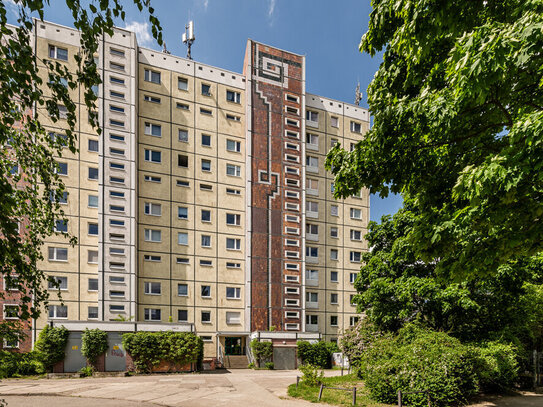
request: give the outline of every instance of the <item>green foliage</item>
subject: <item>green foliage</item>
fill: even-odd
[[[154,366],[158,365],[162,360],[182,366],[191,363],[201,363],[203,352],[203,342],[201,338],[192,333],[181,333],[169,331],[162,331],[160,332],[140,332],[123,334],[122,340],[124,349],[130,354],[134,361],[137,372],[150,372]]]
[[[2,88],[0,95],[0,197],[0,259],[0,273],[7,285],[17,288],[21,293],[19,316],[22,321],[39,317],[49,298],[48,281],[58,284],[38,267],[43,258],[43,242],[51,235],[62,237],[67,243],[76,244],[75,236],[54,231],[56,220],[67,220],[60,202],[67,190],[58,172],[58,157],[77,152],[79,94],[89,114],[87,118],[96,131],[100,133],[98,113],[96,105],[97,97],[92,88],[102,82],[95,60],[103,35],[113,35],[114,21],[124,20],[125,12],[122,0],[102,0],[98,2],[67,1],[64,6],[73,19],[72,24],[80,32],[80,50],[69,54],[67,62],[50,58],[37,57],[33,49],[35,27],[32,19],[37,17],[36,25],[46,17],[44,10],[46,2],[38,0],[0,1],[0,81]],[[132,0],[140,11],[147,10],[153,36],[160,45],[162,41],[161,27],[148,0]],[[7,15],[13,12],[17,14],[18,27],[9,26]],[[45,125],[63,130],[61,136],[51,136]],[[66,107],[66,118],[61,117],[59,106]],[[73,95],[78,95],[78,100],[73,100]],[[23,219],[21,231],[18,226]]]
[[[495,341],[473,345],[472,349],[476,356],[477,360],[476,371],[481,388],[486,391],[501,391],[505,389],[512,388],[518,379],[519,367],[517,350],[515,346]]]
[[[364,187],[371,193],[387,196],[389,192],[399,193],[414,200],[420,210],[409,238],[414,244],[415,254],[428,263],[438,258],[437,270],[440,274],[460,276],[485,276],[496,273],[499,265],[519,256],[529,256],[543,250],[540,196],[543,192],[541,169],[543,165],[543,96],[541,63],[539,51],[543,46],[543,5],[540,0],[474,1],[459,0],[441,1],[373,0],[369,26],[360,43],[360,50],[373,55],[383,49],[383,61],[367,91],[369,107],[373,117],[373,126],[351,153],[336,145],[328,155],[327,166],[335,175],[335,197],[347,197]]]
[[[262,361],[269,360],[273,357],[273,346],[271,342],[261,342],[256,338],[250,342],[251,349],[255,358],[257,362],[258,366],[260,366]]]
[[[255,369],[256,367],[256,365],[252,362],[248,364],[248,368],[251,369]]]
[[[81,352],[86,358],[89,363],[94,366],[98,357],[106,352],[108,348],[108,344],[107,342],[108,336],[107,332],[102,331],[99,329],[94,329],[90,330],[86,328],[82,336],[82,341]]]
[[[40,353],[35,351],[26,353],[4,351],[0,351],[0,378],[18,377],[32,375],[40,375],[46,372],[42,361],[44,357]]]
[[[82,368],[79,371],[81,377],[92,377],[92,376],[94,372],[94,367],[92,366],[86,366]]]
[[[274,363],[272,362],[266,362],[265,364],[265,368],[269,370],[273,370],[274,368]]]
[[[67,329],[63,326],[57,327],[51,327],[47,324],[40,333],[38,340],[35,345],[35,349],[43,355],[43,362],[46,368],[49,370],[58,362],[64,360],[65,356],[65,350],[69,333]]]
[[[357,324],[347,330],[341,338],[340,341],[340,346],[341,350],[348,359],[351,366],[357,368],[364,354],[373,344],[377,340],[385,335],[382,331],[378,330],[376,326],[367,318],[361,318]]]
[[[308,364],[320,367],[321,368],[331,368],[331,359],[332,353],[340,351],[335,343],[321,341],[313,343],[306,341],[297,341],[297,353],[303,364]]]
[[[448,406],[460,404],[478,391],[478,382],[476,372],[476,359],[469,347],[462,344],[456,339],[442,332],[434,332],[411,324],[400,330],[398,336],[378,338],[372,346],[368,348],[361,359],[360,372],[366,386],[375,400],[393,404],[397,398],[397,391],[429,391],[433,406]],[[416,406],[428,406],[426,394],[405,394],[405,404]]]
[[[541,337],[541,329],[537,326],[543,314],[536,318],[537,309],[533,306],[538,290],[529,287],[530,282],[541,283],[542,261],[537,257],[513,261],[501,266],[492,276],[458,282],[440,274],[435,270],[440,261],[424,262],[417,254],[408,236],[413,230],[418,213],[410,201],[405,201],[405,207],[392,217],[384,216],[379,224],[371,221],[366,239],[372,251],[363,254],[362,267],[354,287],[360,292],[355,298],[359,312],[364,312],[369,320],[380,330],[396,331],[409,322],[420,321],[435,330],[445,331],[464,341],[477,341],[494,337],[497,333],[507,329],[525,337],[523,341],[530,347],[537,341],[537,336]]]
[[[324,372],[317,366],[309,364],[304,364],[299,367],[299,370],[303,373],[302,381],[309,386],[316,386],[321,384],[324,377]]]

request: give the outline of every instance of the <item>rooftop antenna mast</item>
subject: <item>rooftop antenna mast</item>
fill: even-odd
[[[192,60],[191,53],[191,47],[193,43],[195,40],[194,29],[194,25],[193,21],[189,21],[188,25],[185,26],[185,31],[182,35],[182,39],[183,43],[187,45],[188,48],[187,53],[187,58],[191,60]]]
[[[360,82],[358,82],[355,92],[355,103],[358,107],[362,97],[362,93],[360,91]]]

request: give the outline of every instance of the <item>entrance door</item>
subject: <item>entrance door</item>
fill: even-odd
[[[225,337],[225,355],[243,355],[242,338],[240,337]]]
[[[82,368],[86,366],[86,359],[81,352],[82,336],[82,332],[70,332],[68,338],[65,355],[64,364],[64,372],[77,372]]]
[[[108,335],[108,349],[106,353],[105,360],[105,370],[109,372],[110,371],[126,371],[126,355],[122,346],[122,338],[120,333],[110,332]]]

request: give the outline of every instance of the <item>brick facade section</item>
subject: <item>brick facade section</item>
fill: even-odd
[[[299,319],[285,321],[285,314],[284,274],[298,275],[301,283],[300,271],[284,272],[285,250],[297,251],[301,260],[301,236],[290,235],[285,236],[285,226],[301,228],[301,224],[287,225],[284,219],[286,202],[296,203],[300,206],[298,211],[288,212],[301,218],[302,190],[302,133],[303,113],[302,102],[304,63],[303,57],[249,41],[244,71],[250,77],[251,107],[251,126],[250,130],[252,154],[250,167],[252,180],[251,190],[252,198],[251,206],[252,216],[251,259],[251,330],[267,330],[272,326],[284,331],[286,322],[302,324]],[[288,190],[299,192],[300,199],[286,199],[285,194],[285,164],[299,169],[299,176],[289,174],[288,178],[299,180],[299,187],[288,186]],[[284,237],[300,240],[299,247],[286,247]],[[285,134],[286,129],[299,133],[299,139],[287,138]],[[286,153],[298,157],[298,163],[285,162]],[[298,97],[298,103],[286,101],[285,93]],[[288,105],[297,108],[298,114],[287,113],[284,108]],[[297,121],[300,126],[288,126],[285,121],[287,117]],[[285,142],[299,145],[298,150],[286,149]],[[300,306],[302,299],[300,295],[287,297],[299,300]],[[300,283],[289,283],[288,286],[301,287]],[[301,311],[301,306],[290,308],[294,311]],[[293,263],[300,264],[300,260],[293,259]]]

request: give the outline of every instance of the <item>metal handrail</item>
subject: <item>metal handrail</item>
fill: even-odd
[[[245,349],[246,347],[246,353],[249,363],[255,363],[255,359],[251,349],[249,345],[246,344]]]
[[[222,347],[219,343],[218,350],[218,359],[220,364],[223,365],[224,365],[224,359],[223,354]]]

